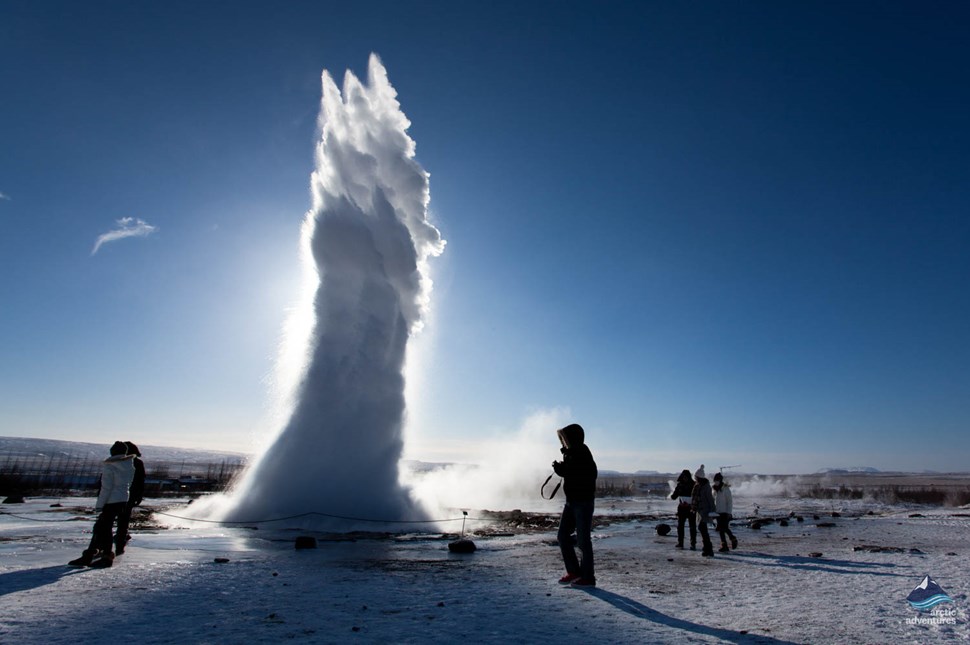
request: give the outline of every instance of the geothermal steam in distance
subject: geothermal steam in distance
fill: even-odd
[[[405,410],[404,367],[408,338],[420,326],[431,288],[425,266],[428,258],[441,253],[445,243],[427,216],[429,193],[428,173],[414,160],[415,144],[406,132],[409,125],[378,56],[371,54],[366,86],[348,71],[341,91],[325,70],[322,76],[321,137],[316,150],[316,169],[312,175],[313,206],[304,219],[302,239],[305,259],[312,267],[313,286],[305,306],[312,311],[312,323],[296,363],[299,375],[288,420],[271,446],[257,458],[232,496],[225,519],[273,518],[314,511],[338,515],[390,519],[414,518],[420,512],[398,480],[398,463],[403,449],[402,428]]]

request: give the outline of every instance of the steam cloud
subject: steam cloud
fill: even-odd
[[[289,343],[282,351],[277,378],[284,393],[292,392],[289,416],[278,436],[252,465],[222,513],[224,519],[274,518],[309,512],[390,520],[419,518],[423,512],[400,481],[398,469],[403,447],[402,428],[405,413],[404,370],[408,338],[421,327],[431,289],[426,260],[443,252],[445,242],[428,219],[429,175],[415,160],[415,144],[406,132],[410,124],[401,109],[380,59],[370,55],[367,86],[347,71],[341,92],[327,71],[323,71],[320,135],[311,183],[313,203],[303,222],[302,246],[310,280],[303,306],[288,323]]]
[[[158,228],[148,224],[142,220],[129,217],[125,217],[115,221],[118,227],[101,235],[97,238],[91,254],[92,256],[96,254],[103,244],[114,241],[130,237],[144,237],[156,232]]]

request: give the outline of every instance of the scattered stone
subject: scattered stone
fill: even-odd
[[[804,517],[802,516],[796,516],[796,521],[800,523],[803,522],[804,522]]]
[[[306,549],[317,549],[317,539],[312,536],[298,536],[295,540],[295,549],[299,550]]]
[[[353,632],[359,632],[361,628],[358,626],[354,626],[351,628]]]
[[[63,505],[59,503],[55,503],[48,506],[51,508],[61,508],[62,506]]]
[[[221,557],[217,557],[213,559],[215,563],[226,563],[230,562],[230,558]]]
[[[451,553],[473,553],[477,548],[474,542],[468,539],[463,538],[449,543],[448,548]]]
[[[437,603],[438,608],[439,607],[445,607],[445,603],[442,601],[441,601]]]
[[[660,523],[662,524],[657,525],[656,530],[657,534],[661,536],[665,536],[669,534],[671,530],[671,526],[665,523]]]
[[[958,554],[955,552],[950,552],[946,553],[946,556],[955,556]]]
[[[789,522],[785,519],[779,521],[779,525],[783,527],[785,527],[789,526]]]
[[[908,515],[909,518],[920,518],[924,517],[924,515],[920,513],[913,513]]]
[[[831,515],[834,519],[835,518],[841,517],[841,514],[842,513],[833,511]]]
[[[272,576],[275,577],[277,577],[279,575],[278,572],[274,572],[276,571],[272,572]]]
[[[831,522],[819,522],[815,525],[820,528],[829,528],[834,527],[837,525],[835,523]]]
[[[909,551],[910,554],[925,554],[924,552],[917,548],[910,548]]]
[[[807,555],[812,558],[820,558],[824,555],[823,554],[822,552],[811,552]]]
[[[818,520],[820,519],[820,516],[816,514],[814,514],[813,517],[813,519],[817,521]]]

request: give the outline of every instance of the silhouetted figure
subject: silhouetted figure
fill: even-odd
[[[691,551],[696,549],[697,528],[695,515],[691,507],[691,497],[695,483],[689,470],[685,469],[679,476],[671,499],[678,500],[677,513],[677,534],[678,538],[676,548],[684,549],[684,535],[685,523],[689,523],[690,541]]]
[[[557,431],[562,445],[563,460],[551,463],[554,471],[563,478],[566,499],[557,536],[566,570],[566,574],[560,580],[560,584],[571,584],[575,586],[592,587],[596,585],[591,537],[592,522],[597,474],[597,467],[590,451],[584,442],[584,430],[579,424],[572,424]],[[570,538],[575,529],[577,545],[583,559],[579,562]]]
[[[129,489],[135,474],[134,455],[127,455],[127,446],[122,441],[117,441],[110,447],[110,457],[105,460],[101,480],[101,487],[95,507],[100,513],[94,525],[92,538],[88,548],[83,552],[81,557],[70,562],[70,566],[89,566],[102,568],[112,566],[114,558],[112,551],[112,531],[114,523],[124,513],[128,501]]]
[[[129,528],[130,520],[133,508],[140,505],[143,499],[145,478],[145,468],[140,451],[134,443],[126,440],[127,454],[134,456],[133,463],[136,470],[129,490],[129,495],[125,510],[118,518],[118,527],[115,536],[115,554],[120,555],[124,553],[127,543],[130,539]]]
[[[711,514],[716,510],[711,486],[702,464],[694,474],[696,481],[692,494],[692,509],[696,512],[698,528],[702,539],[702,555],[706,557],[713,557],[713,547],[709,533],[708,526]]]
[[[733,518],[733,496],[728,482],[724,480],[721,473],[717,473],[714,477],[713,489],[715,498],[715,509],[717,513],[716,527],[720,537],[721,544],[720,553],[729,551],[727,540],[729,538],[731,542],[731,548],[737,549],[738,541],[730,529],[730,523]]]

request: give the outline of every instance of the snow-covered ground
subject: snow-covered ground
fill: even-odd
[[[95,643],[130,638],[142,643],[361,642],[426,643],[558,642],[563,643],[929,643],[969,641],[968,509],[932,509],[876,505],[867,501],[837,502],[778,498],[759,499],[758,516],[782,518],[793,512],[805,518],[754,530],[737,520],[738,550],[706,560],[698,552],[676,550],[674,536],[660,537],[654,528],[661,521],[670,522],[671,503],[654,499],[598,500],[598,513],[610,521],[593,532],[598,585],[593,591],[558,586],[562,567],[554,529],[530,530],[492,524],[492,536],[473,535],[479,551],[468,555],[450,554],[443,534],[329,536],[317,533],[319,548],[296,551],[293,540],[304,531],[203,526],[183,529],[147,525],[135,530],[129,549],[110,570],[74,569],[65,565],[85,548],[94,516],[88,513],[92,498],[30,498],[26,503],[0,505],[0,643]],[[940,605],[951,624],[934,624],[909,606],[905,597],[929,573],[954,601]],[[148,499],[147,506],[178,514],[172,503]],[[754,515],[754,504],[739,498],[740,515]],[[470,531],[484,530],[488,523],[469,521]]]

